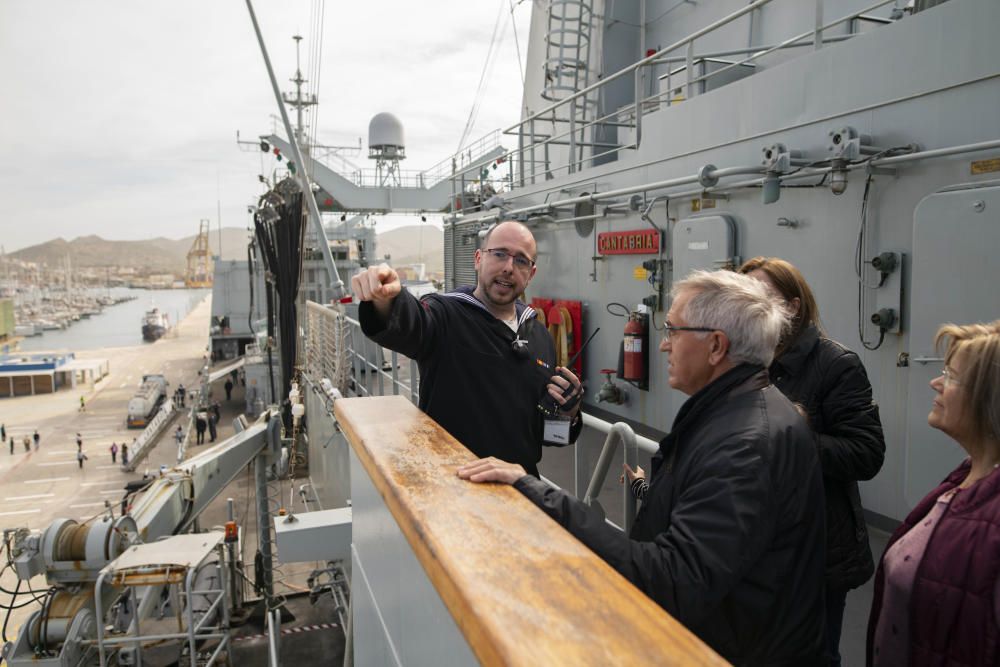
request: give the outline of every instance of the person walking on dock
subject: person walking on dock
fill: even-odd
[[[123,443],[121,447],[122,465],[127,467],[129,458],[128,460],[129,451],[127,443]]]
[[[198,412],[196,416],[196,420],[195,422],[197,438],[196,439],[196,444],[200,445],[204,443],[204,436],[207,425],[207,414],[204,412]]]
[[[184,439],[184,433],[181,425],[177,425],[174,435],[177,445],[180,446]]]
[[[23,439],[23,444],[25,452],[30,452],[31,451],[30,438],[29,436],[25,435]]]
[[[80,412],[84,412],[86,411],[85,400],[84,396],[81,395],[79,401],[80,404],[79,409]]]
[[[6,431],[5,424],[0,424],[0,442],[5,441],[6,439]]]
[[[214,410],[208,415],[208,427],[210,438],[210,442],[215,442],[217,435],[216,425],[218,420],[218,412]]]
[[[10,454],[13,455],[14,453],[15,442],[14,437],[15,436],[11,435],[9,441],[10,450]]]
[[[81,451],[83,450],[78,450],[77,455],[77,459],[79,468],[82,469],[83,467],[83,462],[89,458]]]
[[[227,379],[226,383],[225,383],[224,387],[226,394],[226,400],[231,402],[231,397],[234,386],[232,379]]]
[[[113,465],[115,464],[118,451],[118,447],[116,443],[112,442],[110,449],[111,456]]]
[[[33,434],[32,439],[33,437],[34,449],[36,451],[37,451],[39,447],[40,440],[40,436],[37,430],[38,429],[36,429]]]
[[[177,388],[178,398],[179,396],[179,407],[185,407],[185,403],[186,391],[183,384],[181,382]]]
[[[82,450],[82,438],[81,434],[78,432],[76,434],[76,444],[78,448],[78,451]]]

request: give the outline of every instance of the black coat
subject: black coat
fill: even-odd
[[[819,665],[824,631],[822,480],[816,453],[806,424],[790,402],[768,382],[766,371],[761,366],[742,365],[726,373],[684,403],[653,461],[648,491],[629,537],[606,524],[598,512],[565,493],[525,476],[514,485],[523,493],[726,659],[738,665]]]
[[[771,364],[771,380],[789,399],[805,408],[818,450],[824,478],[827,528],[827,553],[826,582],[831,589],[846,591],[862,585],[875,571],[857,481],[873,479],[884,462],[885,444],[877,406],[873,400],[871,386],[859,357],[838,343],[821,336],[815,327],[808,327],[781,357]]]
[[[472,452],[481,457],[492,456],[521,465],[536,477],[543,444],[543,417],[537,406],[554,371],[555,355],[554,343],[546,328],[537,321],[533,309],[517,303],[518,336],[527,342],[527,352],[519,355],[514,349],[515,332],[495,317],[466,289],[444,294],[429,294],[419,301],[404,289],[393,302],[388,321],[381,323],[370,301],[359,305],[359,318],[363,333],[377,343],[417,361],[420,370],[419,407]],[[574,441],[582,428],[582,420],[576,419],[569,437]]]

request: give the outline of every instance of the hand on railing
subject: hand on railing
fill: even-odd
[[[630,485],[637,479],[645,480],[645,471],[641,466],[637,466],[634,470],[629,467],[627,463],[623,463],[623,472],[619,480],[620,483],[624,483],[627,476],[629,484]]]

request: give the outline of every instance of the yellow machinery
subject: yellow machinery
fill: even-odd
[[[208,241],[209,223],[208,219],[202,219],[199,224],[199,232],[187,254],[187,267],[185,277],[185,286],[189,288],[203,288],[212,286],[213,271],[211,260],[212,256]]]

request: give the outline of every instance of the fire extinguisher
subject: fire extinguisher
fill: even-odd
[[[645,360],[649,354],[645,349],[646,334],[645,317],[640,313],[632,312],[624,329],[624,354],[623,373],[621,379],[645,384],[646,378],[646,365]]]

